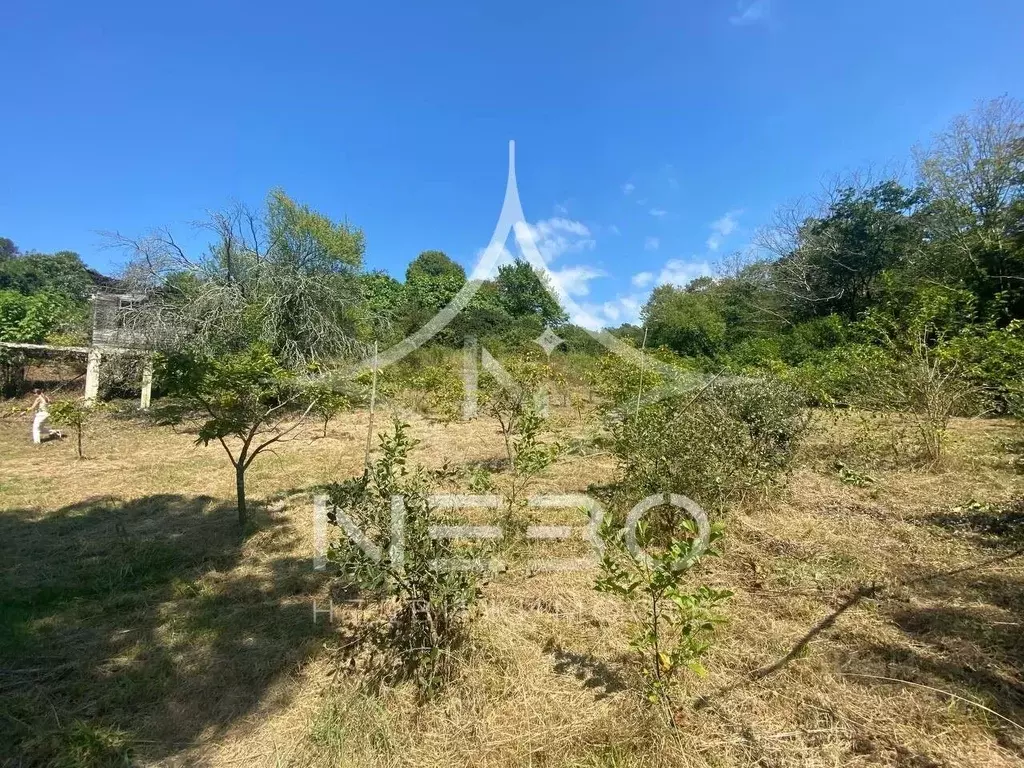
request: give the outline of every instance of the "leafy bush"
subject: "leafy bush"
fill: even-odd
[[[664,546],[647,554],[631,549],[626,542],[625,530],[614,526],[608,516],[598,533],[604,545],[600,576],[594,585],[598,591],[618,595],[634,604],[638,618],[631,645],[638,655],[646,694],[652,703],[661,702],[671,706],[671,685],[683,669],[688,669],[700,676],[707,674],[700,660],[708,649],[715,626],[724,620],[717,610],[733,593],[702,585],[688,592],[683,585],[687,575],[704,556],[718,554],[715,545],[722,535],[720,527],[714,525],[706,532],[707,542],[701,540],[696,520],[687,517],[681,522],[672,538]],[[636,544],[646,550],[654,540],[653,529],[642,520],[636,524]]]
[[[480,595],[480,574],[471,568],[453,566],[464,552],[453,540],[431,537],[432,526],[448,523],[429,502],[429,475],[420,468],[408,467],[408,455],[417,442],[408,435],[408,425],[396,420],[392,434],[380,435],[380,458],[361,476],[327,487],[332,509],[327,517],[332,524],[362,532],[360,542],[347,534],[332,546],[328,558],[340,568],[342,582],[387,605],[389,615],[367,626],[366,637],[380,653],[376,675],[380,681],[413,680],[424,694],[433,692],[453,675],[458,665],[460,651],[466,646],[474,606]]]
[[[997,413],[1010,413],[1024,415],[1015,408],[1024,395],[1024,324],[1019,320],[1014,320],[1007,327],[999,328],[990,325],[953,337],[939,352],[944,360],[959,366],[967,380],[979,390],[985,392],[993,411]]]
[[[83,314],[80,307],[69,299],[59,294],[45,293],[26,295],[13,291],[3,290],[0,294],[0,341],[27,343],[42,343],[55,336],[60,335],[68,336],[81,322]]]
[[[461,418],[464,395],[464,386],[462,378],[449,362],[420,368],[405,381],[411,391],[414,406],[419,410],[444,423],[449,423]]]
[[[858,404],[874,410],[897,412],[908,415],[913,425],[919,445],[919,456],[932,464],[940,459],[949,420],[953,415],[979,412],[983,407],[980,388],[972,383],[965,367],[951,353],[950,329],[957,321],[949,300],[929,295],[920,299],[920,305],[908,317],[901,320],[885,314],[869,312],[863,322],[865,332],[874,336],[883,354],[866,373],[865,385],[857,394]]]
[[[809,422],[801,396],[791,387],[774,378],[737,378],[712,381],[700,390],[644,404],[634,413],[612,423],[613,450],[619,461],[623,479],[623,490],[631,500],[662,492],[680,493],[694,499],[705,509],[716,510],[768,489],[788,467]]]

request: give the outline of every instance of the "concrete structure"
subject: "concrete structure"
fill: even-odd
[[[145,300],[145,294],[111,293],[96,293],[92,297],[92,345],[88,352],[85,391],[85,400],[94,401],[98,395],[103,359],[105,355],[124,355],[144,358],[141,386],[140,409],[150,408],[153,376],[152,361],[145,338],[142,334],[126,326],[125,321],[126,315],[136,306]]]
[[[144,295],[124,293],[98,293],[91,296],[93,305],[91,343],[90,347],[64,347],[48,345],[0,342],[0,347],[33,351],[79,354],[86,356],[86,374],[84,398],[87,402],[95,401],[98,395],[104,357],[110,357],[116,355],[143,358],[140,405],[140,409],[149,409],[151,402],[153,375],[153,360],[144,335],[125,327],[124,320],[130,309],[146,299]]]

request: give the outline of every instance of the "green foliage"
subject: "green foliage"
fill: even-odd
[[[663,285],[654,289],[642,312],[643,319],[649,330],[648,344],[655,347],[666,346],[682,356],[714,358],[721,349],[726,335],[726,324],[710,294],[703,292],[697,287],[682,289],[672,285]]]
[[[845,484],[857,487],[864,487],[874,484],[875,481],[873,477],[869,475],[847,466],[843,461],[835,461],[835,468],[840,481]]]
[[[406,271],[405,293],[406,305],[405,332],[410,333],[422,326],[451,301],[466,283],[465,270],[441,251],[425,251],[412,261]]]
[[[30,253],[20,254],[15,247],[8,257],[0,260],[0,291],[10,290],[27,295],[42,293],[59,294],[74,302],[83,302],[90,294],[94,285],[93,278],[76,253],[69,251],[61,251],[54,254]]]
[[[407,382],[414,394],[414,403],[417,408],[443,423],[450,423],[461,418],[464,395],[464,384],[461,376],[451,365],[443,363],[418,367]]]
[[[305,396],[313,405],[311,414],[323,423],[322,437],[326,438],[329,422],[337,415],[351,406],[351,399],[348,393],[341,391],[325,379],[325,383],[318,383],[307,386]]]
[[[65,334],[74,327],[76,319],[81,319],[81,308],[66,297],[55,293],[38,293],[34,295],[26,295],[10,290],[0,290],[0,341],[28,343],[45,343],[60,334]]]
[[[304,386],[294,372],[282,366],[266,347],[256,346],[243,352],[214,356],[180,354],[163,356],[158,362],[157,371],[171,399],[159,410],[162,423],[178,424],[191,421],[198,425],[197,443],[205,445],[216,440],[226,452],[235,470],[239,523],[245,524],[248,516],[245,489],[245,472],[258,456],[298,428],[317,403],[317,396],[324,392]]]
[[[941,356],[950,363],[959,366],[965,378],[979,391],[984,391],[993,411],[1021,416],[1020,405],[1024,392],[1024,321],[1016,319],[1005,327],[999,328],[990,323],[980,325],[949,340],[940,351]]]
[[[544,274],[535,270],[528,262],[517,260],[513,263],[500,266],[495,282],[499,303],[510,316],[518,318],[532,315],[538,317],[545,326],[558,325],[569,319],[552,293],[552,289]]]
[[[809,312],[815,315],[839,314],[853,321],[875,300],[879,277],[887,270],[897,266],[921,239],[921,228],[915,213],[928,196],[924,190],[908,190],[892,179],[864,190],[848,187],[837,190],[822,216],[805,221],[799,231],[797,248],[780,262],[779,271],[794,285],[798,278],[806,288],[802,297]]]
[[[537,401],[543,396],[541,386],[548,366],[531,360],[509,359],[503,362],[509,378],[502,382],[494,374],[486,373],[480,378],[479,403],[484,413],[498,423],[506,450],[508,473],[503,477],[504,483],[500,488],[504,498],[504,525],[513,545],[520,543],[530,520],[526,510],[528,491],[535,481],[555,460],[560,450],[559,444],[543,442],[542,437],[546,427],[546,419],[542,412],[544,405]]]
[[[7,261],[14,258],[19,255],[19,250],[16,244],[11,239],[4,237],[0,237],[0,261]]]
[[[776,378],[744,378],[712,380],[697,391],[669,396],[644,404],[611,421],[612,447],[622,474],[622,494],[633,499],[664,492],[680,493],[694,499],[706,509],[718,510],[769,490],[789,466],[809,423],[802,398],[793,388]],[[658,530],[671,533],[674,519]]]
[[[130,733],[76,720],[59,733],[59,756],[54,764],[60,768],[77,768],[84,766],[103,768],[129,768],[133,763],[133,747]]]
[[[77,454],[79,459],[84,458],[83,447],[83,434],[87,425],[101,410],[100,406],[79,400],[63,399],[50,403],[48,409],[51,423],[60,426],[67,426],[75,429]]]
[[[333,507],[328,520],[338,526],[352,525],[365,536],[361,545],[345,534],[331,548],[329,558],[340,570],[343,584],[379,601],[387,614],[366,628],[366,637],[381,654],[376,672],[382,681],[412,679],[423,693],[432,693],[450,679],[458,667],[460,654],[468,641],[474,606],[480,596],[480,577],[477,569],[448,567],[466,553],[454,540],[431,537],[430,530],[433,525],[451,523],[429,504],[429,475],[419,467],[409,467],[408,455],[418,442],[408,435],[408,425],[396,419],[392,434],[380,434],[380,458],[360,477],[333,484],[327,490]],[[396,499],[401,499],[405,522],[398,533],[393,525]]]
[[[367,334],[379,339],[398,340],[401,330],[402,309],[406,302],[406,290],[404,285],[383,271],[373,271],[362,275],[360,279],[361,294],[367,316]]]
[[[705,585],[687,588],[688,575],[705,556],[716,555],[722,529],[717,525],[710,526],[706,543],[701,541],[695,521],[688,517],[681,521],[670,539],[660,547],[652,547],[655,537],[643,519],[636,524],[636,543],[640,549],[634,551],[625,543],[625,530],[616,528],[609,517],[604,520],[598,535],[604,545],[600,575],[595,584],[595,590],[620,596],[633,605],[637,621],[631,644],[638,657],[645,693],[650,701],[671,706],[671,687],[681,672],[686,669],[702,677],[707,674],[701,660],[710,647],[715,627],[724,620],[720,612],[722,606],[733,594],[727,590],[718,590]]]
[[[605,412],[610,412],[629,407],[636,402],[638,393],[644,388],[648,391],[664,385],[664,378],[657,370],[643,369],[632,361],[613,354],[606,354],[598,359],[591,372],[591,377],[594,391],[601,398]]]
[[[912,420],[919,443],[920,460],[936,463],[941,457],[948,420],[955,414],[976,412],[981,409],[980,391],[972,383],[954,354],[956,347],[951,347],[952,339],[963,338],[962,318],[973,304],[973,296],[962,291],[955,292],[924,290],[901,317],[879,311],[869,312],[862,324],[864,332],[873,338],[882,354],[875,359],[873,367],[864,371],[864,384],[855,397],[858,404],[871,409],[907,414]]]
[[[150,295],[130,316],[132,330],[147,336],[150,343],[172,355],[182,352],[198,357],[237,353],[256,345],[264,347],[284,366],[295,370],[350,354],[356,349],[367,320],[360,279],[365,240],[360,230],[342,222],[335,222],[286,196],[281,190],[272,190],[263,208],[255,212],[241,207],[211,214],[205,225],[216,237],[205,256],[187,255],[169,232],[159,232],[136,241],[117,236],[115,242],[127,250],[132,260],[125,274],[133,290]]]

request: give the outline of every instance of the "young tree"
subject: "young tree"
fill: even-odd
[[[54,424],[68,426],[75,430],[77,454],[79,459],[84,459],[82,438],[84,430],[89,421],[99,412],[98,406],[88,404],[79,400],[57,400],[49,405],[50,421]]]
[[[326,487],[331,506],[327,520],[345,531],[331,548],[329,558],[338,567],[345,586],[358,588],[364,597],[379,599],[383,620],[368,622],[365,642],[349,645],[354,655],[373,662],[376,653],[365,653],[368,645],[381,653],[382,670],[371,670],[382,680],[412,679],[424,696],[439,690],[457,670],[475,613],[473,608],[481,596],[482,575],[477,569],[456,566],[468,555],[484,556],[487,550],[473,552],[454,539],[436,537],[431,530],[453,520],[431,503],[431,477],[423,468],[409,463],[409,454],[418,442],[408,435],[408,425],[396,419],[391,433],[380,434],[380,458],[369,465],[363,475]]]
[[[215,440],[223,447],[234,469],[239,524],[245,525],[248,518],[245,482],[245,473],[258,456],[293,433],[317,405],[318,400],[295,374],[281,365],[266,347],[257,346],[247,351],[217,356],[197,356],[181,354],[162,358],[159,372],[171,399],[170,403],[162,408],[161,421],[170,424],[198,422],[197,442],[206,445]]]
[[[623,529],[616,528],[609,515],[598,534],[604,544],[600,576],[595,583],[595,590],[616,595],[633,604],[638,620],[630,643],[638,656],[647,696],[652,703],[662,702],[670,712],[672,704],[671,685],[682,670],[687,668],[702,678],[707,673],[700,659],[710,647],[715,626],[725,621],[719,610],[733,593],[704,585],[687,592],[684,586],[690,571],[706,556],[718,554],[716,545],[722,534],[721,526],[710,526],[706,543],[699,538],[697,524],[690,518],[683,519],[666,546],[652,548],[651,555],[627,546]],[[647,525],[642,520],[636,524],[635,539],[640,547],[650,547],[653,538]]]

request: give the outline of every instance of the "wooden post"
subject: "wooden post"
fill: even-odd
[[[369,422],[366,442],[365,459],[365,466],[369,467],[372,444],[374,418],[378,371],[378,345],[375,340],[372,374],[372,384],[369,407]]]
[[[648,330],[645,324],[644,329],[644,335],[641,350],[640,365],[639,382],[636,409],[636,416],[638,419],[641,403],[645,362],[645,357],[644,353],[646,348],[646,343]]]
[[[140,409],[144,410],[148,410],[151,404],[151,400],[153,377],[153,361],[151,357],[147,357],[143,360],[142,385],[140,403]]]
[[[97,348],[93,347],[88,350],[87,357],[87,367],[84,398],[87,403],[93,403],[97,399],[99,389],[100,371],[102,360],[102,354]]]

